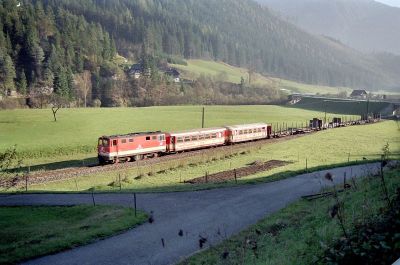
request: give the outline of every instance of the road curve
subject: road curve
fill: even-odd
[[[331,169],[302,175],[274,182],[261,184],[193,192],[137,194],[138,207],[148,212],[153,212],[154,220],[152,224],[148,223],[119,235],[85,246],[26,262],[26,264],[120,264],[173,264],[177,262],[199,250],[199,235],[207,239],[206,247],[210,244],[215,244],[255,223],[262,218],[283,208],[288,204],[298,200],[301,196],[318,192],[325,186],[332,185],[323,176],[328,172],[332,172],[335,183],[342,183],[345,172],[348,180],[351,176],[358,177],[379,172],[379,163]],[[92,204],[91,194],[30,194],[25,195],[0,195],[0,205],[65,205]],[[133,196],[129,194],[96,194],[95,199],[97,204],[107,204],[133,206]],[[181,229],[184,236],[177,235]]]

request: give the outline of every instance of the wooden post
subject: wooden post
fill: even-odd
[[[76,178],[74,179],[75,183],[76,189],[78,192],[78,186]]]
[[[202,128],[204,128],[205,113],[205,107],[203,107],[202,110]]]
[[[29,174],[26,174],[25,177],[25,190],[27,193],[28,189],[28,182]]]
[[[91,194],[94,208],[96,205],[94,195],[94,188],[92,188],[91,190]]]
[[[134,193],[134,210],[135,218],[137,215],[137,204],[136,193]]]
[[[122,188],[121,177],[120,172],[118,176],[119,180],[119,189],[121,192]]]
[[[205,182],[208,183],[208,173],[206,170],[205,175]]]
[[[235,168],[234,170],[234,176],[235,182],[237,185],[237,173]]]

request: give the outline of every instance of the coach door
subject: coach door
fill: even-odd
[[[173,136],[171,138],[171,151],[174,151],[172,152],[176,151],[176,138],[177,137]]]

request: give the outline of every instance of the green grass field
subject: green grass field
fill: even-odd
[[[45,255],[86,244],[105,237],[118,233],[136,226],[144,222],[148,216],[142,212],[138,212],[137,218],[134,215],[134,211],[129,208],[105,206],[75,206],[71,207],[0,207],[0,264],[14,264],[21,261],[35,257]]]
[[[95,156],[98,136],[143,131],[156,130],[169,131],[201,127],[202,106],[177,106],[175,107],[123,108],[101,109],[61,109],[58,113],[58,122],[53,122],[51,110],[47,109],[39,110],[14,110],[0,111],[0,151],[17,144],[17,150],[25,165],[34,165],[42,163],[48,163],[66,160],[82,159]],[[303,123],[314,117],[322,117],[323,113],[319,112],[274,106],[206,106],[205,125],[207,127],[257,122],[280,123],[284,122],[291,123]],[[336,115],[328,115],[332,117]]]
[[[259,148],[253,148],[232,156],[229,152],[223,153],[216,151],[213,155],[196,157],[179,161],[174,161],[156,165],[136,167],[129,169],[84,176],[62,181],[30,186],[29,191],[68,191],[73,192],[86,191],[94,187],[96,191],[119,191],[119,178],[120,176],[122,189],[126,191],[155,191],[192,190],[235,185],[234,180],[223,184],[213,184],[195,185],[182,183],[182,181],[204,176],[206,171],[211,174],[235,168],[239,168],[255,161],[279,160],[290,161],[294,163],[269,171],[260,173],[240,179],[238,184],[253,183],[274,180],[304,172],[306,164],[309,170],[343,164],[356,162],[371,161],[379,159],[384,145],[389,142],[392,158],[398,158],[400,153],[400,143],[399,130],[394,120],[371,125],[347,127],[329,130],[291,140],[265,145]]]
[[[187,66],[183,65],[171,65],[174,67],[182,71],[183,77],[189,79],[195,79],[202,75],[209,75],[215,77],[225,77],[227,82],[237,83],[237,84],[241,82],[241,77],[243,77],[247,82],[249,78],[248,69],[236,67],[220,62],[201,60],[187,60]],[[257,84],[263,84],[275,86],[279,89],[285,89],[293,92],[310,93],[315,94],[320,93],[324,94],[325,93],[336,94],[342,91],[351,92],[351,89],[339,87],[340,88],[318,85],[310,85],[278,78],[266,77],[260,74],[255,73],[252,77],[252,83]]]
[[[317,264],[331,264],[323,259],[325,252],[344,235],[336,219],[329,218],[328,213],[336,201],[329,197],[309,202],[302,200],[291,205],[275,214],[260,221],[256,224],[220,244],[193,256],[181,264],[260,264],[267,265],[271,264],[287,265],[296,264],[300,265]],[[353,232],[356,225],[363,225],[374,220],[378,220],[382,209],[387,205],[383,199],[382,188],[380,178],[370,177],[362,182],[358,181],[357,189],[352,189],[340,194],[340,200],[344,202],[344,219],[347,232]],[[396,190],[400,185],[400,168],[385,173],[389,194],[394,195]],[[373,248],[374,246],[366,245],[364,249]],[[252,247],[256,244],[257,248]]]

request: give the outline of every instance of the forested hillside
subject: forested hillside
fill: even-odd
[[[74,97],[73,74],[83,73],[84,69],[92,70],[112,59],[116,53],[115,45],[109,34],[99,24],[89,23],[84,17],[75,15],[63,9],[48,5],[44,6],[39,1],[34,5],[27,3],[22,4],[17,1],[7,0],[0,3],[0,52],[0,76],[2,91],[17,89],[20,94],[38,94],[52,91],[68,99]]]
[[[322,37],[315,37],[276,17],[269,10],[250,0],[172,0],[37,0],[29,1],[3,0],[0,5],[0,77],[3,92],[16,88],[21,93],[35,94],[35,90],[52,90],[66,97],[82,98],[86,102],[86,95],[92,100],[98,99],[107,105],[120,105],[121,101],[132,100],[140,105],[159,104],[169,104],[160,100],[165,96],[179,96],[186,93],[188,88],[171,86],[153,71],[151,80],[134,81],[113,60],[118,53],[134,61],[145,60],[150,65],[160,63],[153,58],[165,58],[166,54],[178,57],[220,60],[233,65],[245,67],[265,74],[309,83],[382,89],[399,87],[400,79],[386,64],[387,60],[381,60],[361,54],[342,45]],[[241,99],[246,99],[242,83],[241,88],[232,87],[227,90],[221,85],[210,94],[207,85],[216,81],[203,79],[200,92],[191,86],[192,92],[200,93],[198,103],[213,101],[207,98],[225,97],[222,102],[230,102],[234,95],[224,93],[236,90]],[[176,98],[172,102],[183,102]],[[252,98],[244,102],[254,102]],[[275,94],[270,91],[262,94]]]

